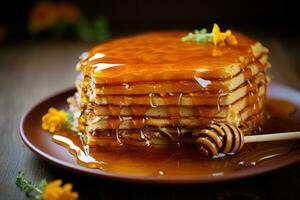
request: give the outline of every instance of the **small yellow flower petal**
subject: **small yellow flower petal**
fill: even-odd
[[[217,46],[218,39],[220,34],[220,30],[219,26],[215,23],[214,23],[212,31],[214,34],[213,42],[215,46],[216,44]]]
[[[64,185],[63,188],[65,191],[71,191],[72,189],[72,184],[68,183]]]
[[[49,107],[48,113],[45,114],[42,118],[42,128],[47,131],[49,131],[53,133],[61,128],[64,123],[66,123],[67,119],[67,113],[64,111],[60,111],[56,109],[51,107],[50,109]]]
[[[46,200],[76,200],[78,197],[79,196],[77,192],[72,192],[72,184],[69,183],[62,186],[62,180],[57,180],[50,182],[45,188],[43,194],[43,199]]]
[[[237,39],[236,38],[232,33],[231,30],[226,30],[225,32],[221,32],[221,31],[218,25],[216,24],[214,24],[212,31],[214,34],[213,41],[214,45],[225,46],[226,44],[231,45],[237,45],[238,43]]]
[[[238,42],[235,36],[233,35],[229,35],[231,36],[227,37],[226,41],[229,45],[233,45],[233,46],[238,44]]]

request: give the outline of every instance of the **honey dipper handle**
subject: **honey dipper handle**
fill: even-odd
[[[246,143],[261,142],[272,141],[289,140],[296,139],[300,139],[300,131],[296,131],[292,132],[286,132],[270,134],[259,135],[245,136],[244,137],[244,142]]]

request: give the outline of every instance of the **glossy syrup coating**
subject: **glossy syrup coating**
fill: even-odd
[[[212,122],[228,122],[238,125],[243,124],[247,118],[249,122],[260,121],[261,117],[253,118],[261,115],[267,84],[265,72],[267,65],[267,56],[268,50],[259,43],[239,33],[235,33],[239,44],[235,46],[216,46],[211,43],[182,42],[181,38],[189,32],[173,31],[171,32],[153,32],[117,39],[97,46],[88,52],[83,54],[77,68],[81,73],[80,83],[78,89],[80,96],[77,100],[81,112],[79,124],[83,133],[94,137],[99,132],[108,131],[114,133],[120,144],[123,144],[120,134],[123,130],[131,130],[126,136],[135,134],[149,143],[149,139],[158,132],[163,139],[164,134],[171,138],[171,142],[183,142],[181,133],[189,131],[189,136],[193,130]],[[221,104],[221,99],[231,95],[245,85],[245,92],[238,95],[237,99],[225,105]],[[138,98],[143,98],[145,103],[141,105],[135,105]],[[256,125],[249,125],[250,130],[255,129]],[[126,104],[120,103],[123,99],[127,99]],[[154,103],[159,97],[160,105]],[[205,97],[209,101],[202,101]],[[203,102],[200,106],[199,101]]]
[[[228,78],[239,71],[244,68],[247,62],[251,62],[262,53],[267,53],[266,49],[262,52],[254,53],[253,48],[257,42],[239,33],[235,32],[236,37],[238,41],[238,45],[234,46],[226,46],[222,47],[216,46],[211,43],[198,44],[193,42],[182,42],[180,39],[188,33],[184,31],[173,31],[169,32],[153,32],[141,34],[111,41],[99,45],[81,56],[82,61],[79,64],[81,72],[94,78],[98,84],[111,84],[115,83],[147,81],[178,80],[189,80],[199,76],[203,78],[212,79]]]
[[[91,146],[84,156],[81,151],[77,151],[72,150],[72,146],[76,148],[84,149],[84,144],[82,139],[77,133],[67,132],[62,132],[58,135],[65,137],[53,137],[55,142],[67,148],[77,159],[79,165],[91,168],[99,168],[101,172],[106,171],[110,173],[125,174],[153,177],[156,179],[171,177],[197,177],[201,176],[214,177],[217,175],[240,171],[250,167],[291,153],[296,154],[300,144],[299,140],[270,142],[264,143],[247,143],[240,152],[233,156],[229,156],[224,159],[212,159],[206,156],[200,156],[194,145],[161,145],[145,147],[128,145],[119,146],[116,138],[105,136],[98,138],[98,142],[106,145],[111,144],[110,147]],[[286,132],[300,129],[299,111],[296,111],[296,106],[292,103],[284,100],[274,99],[268,99],[265,106],[267,112],[270,116],[269,120],[261,126],[261,134],[265,134],[277,132]],[[66,150],[66,159],[70,157]],[[74,143],[70,147],[70,139]],[[291,119],[291,113],[296,113]],[[45,138],[48,144],[48,138]]]

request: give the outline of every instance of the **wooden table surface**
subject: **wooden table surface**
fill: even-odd
[[[130,199],[203,199],[295,199],[299,199],[300,177],[300,163],[270,173],[237,181],[218,184],[185,186],[165,186],[134,184],[105,180],[77,174],[57,167],[42,160],[32,153],[23,143],[19,135],[19,123],[22,115],[31,106],[44,97],[55,92],[72,86],[76,75],[74,67],[81,53],[94,45],[77,42],[65,41],[26,41],[0,47],[0,174],[0,199],[26,199],[25,195],[15,186],[15,178],[19,170],[24,171],[27,177],[35,182],[43,178],[50,180],[60,178],[67,182],[73,183],[76,191],[80,192],[80,199],[119,199],[123,198]],[[270,59],[273,66],[271,73],[273,80],[289,85],[300,90],[300,58],[299,52],[300,42],[298,38],[287,38],[283,40],[278,37],[272,37],[261,34],[256,37],[271,50]]]

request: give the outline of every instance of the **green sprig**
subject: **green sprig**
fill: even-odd
[[[67,119],[63,126],[67,129],[74,132],[78,132],[78,128],[77,130],[74,126],[74,119],[73,115],[69,112],[67,112]]]
[[[205,43],[212,42],[214,37],[214,33],[210,32],[209,34],[207,31],[208,30],[204,28],[200,30],[194,30],[194,32],[191,32],[189,33],[185,36],[181,38],[182,43],[183,42],[187,42],[190,41],[198,43]]]
[[[84,41],[88,42],[92,42],[94,41],[98,42],[102,42],[110,38],[110,33],[108,29],[108,21],[105,17],[101,17],[101,16],[91,21],[86,18],[81,18],[76,24],[75,30],[78,37]]]
[[[15,182],[17,186],[21,191],[25,192],[26,196],[33,200],[41,200],[43,199],[42,194],[44,189],[47,184],[47,180],[43,179],[36,185],[34,184],[30,181],[26,180],[24,173],[19,171]]]

